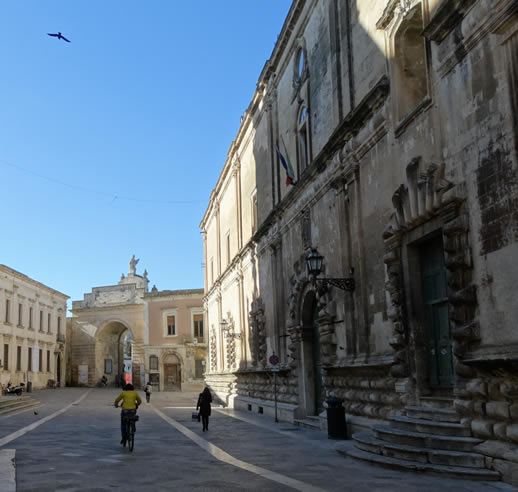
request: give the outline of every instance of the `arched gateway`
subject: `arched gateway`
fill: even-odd
[[[145,384],[144,361],[144,294],[148,292],[148,281],[146,271],[143,277],[135,273],[136,260],[132,257],[133,265],[130,261],[130,273],[126,276],[122,275],[120,282],[116,285],[93,288],[91,293],[85,295],[83,301],[72,301],[72,317],[69,321],[70,332],[69,343],[69,367],[68,382],[73,385],[96,386],[105,374],[109,385],[120,385],[124,382],[132,382],[137,389]]]

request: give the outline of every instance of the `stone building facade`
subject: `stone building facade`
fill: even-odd
[[[149,374],[149,380],[161,391],[189,391],[202,389],[207,352],[207,347],[204,330],[203,289],[152,291],[143,296],[146,304],[149,329],[144,347],[146,374]]]
[[[71,385],[96,386],[105,374],[109,385],[119,385],[130,378],[136,388],[142,388],[148,380],[159,390],[179,390],[200,387],[203,381],[204,362],[206,355],[203,322],[203,289],[158,291],[155,287],[149,292],[147,270],[142,276],[136,273],[136,261],[134,256],[130,262],[129,274],[122,275],[118,285],[95,287],[80,301],[72,301],[72,317],[67,320],[68,344],[67,356],[69,361],[67,379]]]
[[[294,0],[271,56],[266,63],[201,222],[206,269],[205,296],[209,342],[208,382],[224,403],[253,411],[273,413],[272,369],[268,358],[274,353],[280,357],[279,413],[286,420],[320,416],[323,427],[325,400],[332,393],[343,399],[349,426],[353,431],[384,424],[412,428],[410,408],[446,406],[454,424],[452,432],[469,433],[494,473],[518,477],[518,349],[516,280],[518,276],[518,179],[517,171],[518,41],[517,3],[510,0],[349,0]],[[321,278],[352,278],[355,288],[343,290],[308,275],[306,256],[314,249],[324,258]],[[287,185],[283,162],[293,169],[294,185]],[[372,446],[379,454],[388,453],[377,440]]]
[[[66,369],[65,350],[65,329],[67,302],[68,296],[4,265],[0,265],[0,336],[2,340],[0,382],[4,387],[9,381],[15,385],[30,381],[34,389],[46,388],[50,379],[64,386]]]

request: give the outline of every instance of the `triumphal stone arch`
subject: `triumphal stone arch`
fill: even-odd
[[[128,275],[123,274],[117,285],[94,287],[90,293],[85,294],[83,300],[72,302],[72,316],[67,323],[69,375],[68,380],[71,385],[96,386],[105,375],[109,385],[119,385],[131,381],[135,387],[142,387],[144,383],[144,344],[145,310],[144,296],[148,291],[148,280],[146,271],[141,275],[136,274],[136,266],[139,260],[133,256],[130,261]]]

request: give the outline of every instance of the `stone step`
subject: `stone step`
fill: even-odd
[[[36,407],[40,405],[40,402],[35,400],[31,400],[31,401],[20,402],[20,404],[16,406],[12,406],[5,409],[0,410],[0,416],[2,416],[22,411],[31,408]]]
[[[471,428],[458,423],[454,423],[433,421],[422,419],[417,419],[401,416],[390,416],[389,420],[392,426],[401,430],[407,430],[413,432],[420,432],[430,434],[444,435],[448,436],[471,437]]]
[[[318,417],[314,418],[307,418],[307,417],[303,419],[296,419],[294,420],[294,424],[300,427],[308,428],[314,430],[321,430],[320,427],[320,421]]]
[[[0,412],[1,412],[8,409],[22,405],[29,402],[34,401],[31,397],[21,397],[17,398],[13,398],[9,401],[2,402],[0,406]]]
[[[3,397],[0,401],[0,409],[10,406],[15,402],[22,401],[31,400],[31,396],[21,396],[11,395],[13,396]]]
[[[377,438],[383,441],[413,446],[439,449],[457,451],[472,451],[474,446],[483,442],[483,440],[471,437],[444,436],[442,435],[428,434],[420,432],[413,432],[402,430],[386,425],[374,425],[372,428]]]
[[[420,406],[438,408],[453,408],[454,399],[453,397],[437,396],[430,396],[426,397],[419,397],[420,402]]]
[[[407,417],[434,421],[456,423],[460,423],[460,417],[454,409],[448,408],[420,407],[418,406],[409,406],[405,408]]]
[[[361,432],[353,435],[352,437],[355,442],[355,446],[363,451],[372,452],[380,455],[417,462],[454,466],[460,466],[474,468],[485,468],[485,460],[483,455],[477,453],[426,448],[412,446],[388,442],[377,439],[371,432]]]
[[[431,473],[445,477],[449,477],[470,480],[499,481],[501,477],[499,472],[484,469],[463,467],[426,463],[421,463],[379,455],[367,452],[354,448],[346,450],[337,448],[338,453],[346,454],[351,457],[357,459],[389,468],[410,471]]]

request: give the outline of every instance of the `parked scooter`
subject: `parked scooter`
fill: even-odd
[[[23,382],[16,386],[11,385],[11,381],[10,383],[9,381],[4,389],[4,395],[15,395],[20,396],[22,393],[24,389],[25,384]]]

